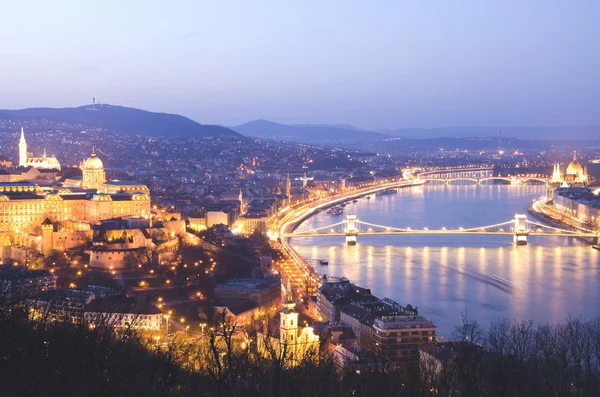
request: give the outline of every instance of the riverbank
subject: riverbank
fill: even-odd
[[[540,206],[544,206],[543,200],[538,200],[528,207],[528,213],[532,215],[537,219],[548,224],[553,227],[569,230],[576,232],[584,231],[589,232],[589,230],[578,227],[568,223],[564,222],[559,219],[552,217],[549,213],[543,212],[540,208]],[[594,244],[594,242],[587,238],[583,237],[576,237],[590,244]]]
[[[341,203],[373,194],[380,191],[392,188],[402,188],[423,185],[426,181],[397,181],[368,187],[356,191],[348,192],[339,196],[327,198],[309,203],[299,208],[291,209],[289,213],[282,214],[282,217],[274,223],[275,234],[285,253],[291,257],[296,266],[298,271],[308,280],[310,280],[318,289],[323,281],[313,267],[308,264],[293,248],[289,243],[289,239],[286,235],[294,230],[303,222],[320,211]]]
[[[420,181],[416,182],[399,182],[392,186],[383,186],[368,190],[368,191],[361,192],[333,200],[317,205],[295,221],[293,224],[288,225],[286,233],[291,233],[304,221],[323,210],[325,210],[345,202],[365,197],[378,192],[390,189],[401,189],[424,185],[427,181]]]

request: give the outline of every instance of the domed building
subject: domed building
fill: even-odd
[[[94,150],[90,157],[85,160],[81,165],[82,173],[82,188],[100,188],[105,184],[106,180],[103,163],[97,156]]]
[[[565,175],[561,174],[559,165],[555,164],[551,183],[556,184],[560,184],[560,187],[582,187],[587,186],[589,179],[586,167],[582,166],[580,162],[577,159],[577,154],[575,151],[573,159],[566,169]]]

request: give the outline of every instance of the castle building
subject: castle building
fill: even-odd
[[[61,186],[43,187],[35,183],[26,181],[0,183],[0,248],[15,245],[22,245],[26,240],[32,244],[26,244],[30,248],[38,249],[47,255],[51,249],[66,249],[78,242],[85,240],[91,225],[106,219],[132,217],[150,218],[151,205],[149,188],[139,182],[116,180],[106,181],[103,163],[93,152],[81,165],[83,177]],[[23,134],[19,145],[20,163],[32,164],[26,153],[26,143]],[[71,226],[78,223],[87,224],[85,228],[75,231]],[[86,235],[82,237],[73,233]]]
[[[30,157],[27,148],[27,143],[25,139],[24,133],[24,129],[21,127],[21,135],[18,147],[19,149],[19,167],[33,167],[37,169],[56,169],[60,170],[61,168],[60,164],[54,156],[50,157],[46,155],[46,150],[44,149],[43,157]]]

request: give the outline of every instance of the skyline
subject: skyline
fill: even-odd
[[[72,107],[90,103],[92,96],[101,102],[155,111],[181,114],[201,123],[231,126],[262,118],[285,124],[350,124],[365,129],[396,129],[408,127],[507,126],[588,126],[600,124],[594,105],[600,98],[600,55],[592,49],[600,34],[594,20],[600,6],[590,1],[567,6],[538,1],[524,5],[514,1],[490,5],[467,1],[451,5],[396,4],[385,0],[375,7],[356,2],[324,5],[312,2],[295,5],[263,2],[259,5],[182,2],[176,6],[162,7],[160,2],[150,2],[142,9],[109,1],[93,4],[63,0],[51,5],[35,2],[10,4],[5,11],[9,18],[0,27],[1,34],[12,39],[2,43],[4,57],[13,61],[0,63],[0,108],[11,109],[31,107]]]

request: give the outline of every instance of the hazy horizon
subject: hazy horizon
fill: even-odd
[[[71,107],[88,104],[94,96],[99,102],[183,115],[201,123],[234,126],[260,118],[284,124],[348,124],[368,130],[478,126],[487,127],[600,126],[600,114],[596,110],[600,97],[600,53],[595,50],[600,37],[600,28],[596,22],[600,9],[598,2],[586,1],[570,4],[541,1],[488,3],[467,0],[444,4],[384,1],[373,4],[352,1],[324,4],[315,0],[296,4],[276,2],[203,2],[181,1],[174,5],[152,0],[140,6],[109,0],[97,3],[60,0],[51,3],[31,1],[12,2],[4,6],[5,21],[0,26],[4,40],[0,47],[4,62],[0,62],[0,108]]]

